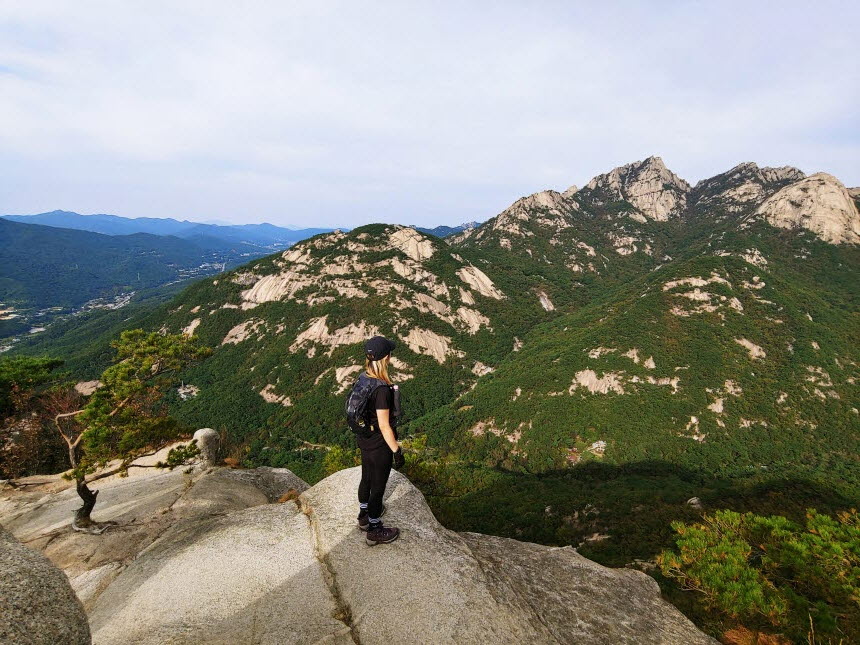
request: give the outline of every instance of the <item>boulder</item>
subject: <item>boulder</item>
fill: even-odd
[[[9,533],[0,526],[0,633],[0,643],[7,645],[81,645],[91,643],[90,630],[82,604],[75,594],[65,574],[55,566],[42,554],[28,548],[19,542]]]
[[[216,466],[219,462],[218,455],[220,443],[220,438],[218,434],[214,429],[208,428],[197,429],[192,438],[197,441],[197,445],[200,450],[200,459],[203,464],[209,466]]]

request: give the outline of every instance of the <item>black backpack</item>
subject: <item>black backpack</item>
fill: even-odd
[[[367,437],[371,431],[369,402],[378,387],[384,386],[388,387],[388,384],[381,380],[369,376],[363,372],[356,381],[346,399],[346,412],[347,422],[351,430],[358,436]]]

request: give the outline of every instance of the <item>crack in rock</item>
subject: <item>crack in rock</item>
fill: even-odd
[[[323,578],[338,609],[337,613],[332,617],[343,623],[348,627],[351,638],[356,645],[362,645],[352,619],[352,611],[349,603],[345,600],[338,584],[336,574],[327,554],[323,553],[321,540],[319,523],[316,519],[312,505],[301,498],[296,498],[296,503],[303,515],[307,518],[311,533],[313,551],[314,555],[321,565]]]

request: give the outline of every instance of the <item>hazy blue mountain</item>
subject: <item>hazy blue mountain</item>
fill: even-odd
[[[447,237],[471,228],[477,227],[481,222],[476,221],[471,221],[453,227],[444,225],[437,226],[432,228],[420,227],[413,227],[419,231],[426,234],[442,238]]]
[[[164,218],[128,218],[115,215],[103,214],[84,215],[68,211],[56,210],[50,212],[31,215],[5,215],[0,217],[17,222],[88,231],[110,235],[128,235],[136,233],[147,233],[155,235],[170,235],[194,240],[208,248],[213,248],[212,240],[222,240],[232,243],[243,243],[269,248],[284,247],[322,232],[331,232],[331,228],[317,228],[295,229],[275,226],[270,224],[222,225]]]

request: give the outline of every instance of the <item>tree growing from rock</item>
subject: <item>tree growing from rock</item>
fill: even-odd
[[[71,471],[65,476],[75,480],[77,492],[83,503],[76,513],[73,525],[76,529],[99,533],[106,528],[95,525],[90,517],[99,493],[88,485],[107,476],[126,474],[131,467],[174,467],[185,463],[198,452],[194,443],[172,449],[165,462],[148,465],[132,463],[142,457],[153,455],[180,436],[184,430],[177,421],[168,415],[164,396],[177,382],[181,370],[208,355],[212,351],[200,345],[196,337],[174,334],[147,333],[140,329],[125,331],[112,345],[117,351],[115,363],[104,371],[100,378],[102,385],[93,393],[85,406],[75,410],[70,404],[75,400],[70,391],[56,390],[50,403],[54,413],[54,423],[67,447]],[[114,459],[120,462],[114,467],[95,471]]]

